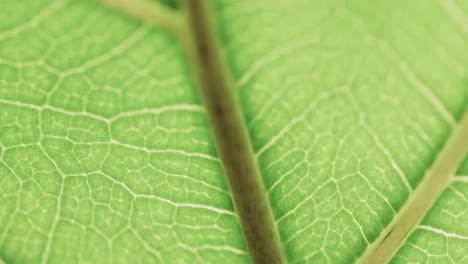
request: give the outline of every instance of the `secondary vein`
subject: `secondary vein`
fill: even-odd
[[[126,15],[137,19],[146,23],[161,27],[174,34],[181,37],[182,33],[181,31],[182,27],[180,23],[182,20],[177,12],[175,12],[164,6],[160,3],[154,1],[140,0],[96,0],[104,5],[116,10]]]
[[[463,160],[468,151],[468,142],[467,138],[468,132],[468,111],[466,109],[461,121],[447,141],[445,145],[439,154],[430,170],[429,170],[408,201],[399,212],[388,226],[383,230],[379,236],[368,248],[358,261],[358,263],[388,263],[395,254],[418,225],[426,214],[442,193],[452,181],[457,169]]]

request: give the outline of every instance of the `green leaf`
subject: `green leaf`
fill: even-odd
[[[267,261],[297,263],[466,263],[468,259],[468,159],[461,163],[468,150],[468,0],[366,1],[254,1],[240,0],[204,1],[99,0],[105,5],[89,0],[2,0],[0,22],[0,262],[11,263],[242,263]]]

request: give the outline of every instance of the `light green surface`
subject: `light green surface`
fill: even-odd
[[[5,0],[0,5],[6,16],[0,16],[0,258],[9,263],[241,263],[249,261],[238,222],[214,146],[207,118],[179,43],[169,34],[141,24],[89,1],[41,0],[27,1]],[[292,263],[350,263],[362,254],[403,205],[428,168],[467,107],[468,88],[468,0],[375,1],[216,1],[218,27],[262,173],[288,259]],[[447,237],[446,233],[468,237],[466,207],[467,183],[455,181],[445,192],[421,224],[430,228],[418,227],[397,255],[393,262],[467,263],[466,239]]]
[[[421,179],[450,133],[452,120],[458,120],[467,106],[468,94],[466,76],[468,65],[467,25],[442,3],[459,4],[458,11],[465,20],[468,9],[468,1],[298,1],[293,4],[289,1],[242,1],[232,0],[219,5],[221,28],[249,128],[286,252],[291,262],[309,262],[349,263],[362,254],[368,244],[374,240],[407,200],[409,194]]]
[[[220,162],[215,152],[205,113],[189,75],[180,45],[168,34],[141,24],[89,1],[31,1],[31,9],[19,10],[25,4],[15,1],[2,1],[2,10],[10,10],[11,19],[0,17],[0,154],[0,257],[9,263],[119,263],[186,262],[218,262],[239,263],[247,260],[239,224],[232,205]],[[8,26],[14,20],[19,22]]]

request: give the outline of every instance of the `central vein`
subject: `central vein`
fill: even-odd
[[[188,41],[189,54],[194,72],[198,79],[200,89],[205,102],[214,132],[217,148],[224,166],[224,171],[230,187],[236,211],[239,217],[251,257],[255,263],[286,263],[282,247],[267,195],[262,181],[248,134],[233,87],[227,67],[224,63],[216,37],[209,5],[210,1],[202,0],[191,0],[186,2],[187,21],[191,37]]]

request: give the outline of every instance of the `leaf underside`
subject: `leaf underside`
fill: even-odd
[[[141,22],[89,0],[41,0],[27,1],[5,0],[0,5],[5,16],[0,16],[0,263],[66,263],[247,263],[251,261],[216,147],[208,115],[181,39],[157,26]],[[398,212],[410,202],[451,135],[459,126],[468,104],[468,0],[376,1],[213,1],[213,16],[222,48],[219,52],[226,58],[244,119],[287,260],[291,263],[352,263],[371,250],[390,224],[399,221]],[[447,175],[447,186],[422,221],[417,223],[392,259],[390,263],[468,263],[468,162],[467,158],[454,175]],[[162,1],[168,3],[177,9],[179,1]],[[457,146],[466,151],[468,139]]]

